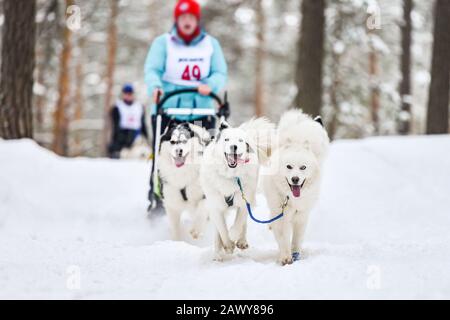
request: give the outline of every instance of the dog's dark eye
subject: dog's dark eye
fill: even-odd
[[[176,144],[176,141],[170,141],[171,144],[174,145]]]
[[[225,142],[229,142],[230,140],[231,139],[227,138],[226,137]]]
[[[307,169],[307,167],[305,166],[303,166],[299,169],[303,171]]]
[[[287,165],[287,169],[289,170],[292,170],[293,168],[293,166],[289,165]]]

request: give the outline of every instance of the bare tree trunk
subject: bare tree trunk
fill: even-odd
[[[301,34],[298,46],[298,56],[297,77],[296,81],[298,90],[297,96],[295,100],[296,107],[301,108],[307,113],[314,115],[320,114],[322,105],[322,94],[323,90],[322,83],[324,48],[325,16],[325,0],[303,0],[301,8],[302,14],[302,20],[300,32]]]
[[[102,143],[103,151],[106,155],[111,124],[110,123],[110,113],[113,96],[114,81],[115,67],[117,47],[117,25],[116,25],[118,13],[118,0],[110,0],[111,11],[109,20],[108,35],[108,52],[107,65],[106,76],[107,88],[105,97],[104,116],[104,123],[103,138]]]
[[[70,78],[69,71],[72,47],[71,40],[72,42],[72,31],[66,26],[64,27],[63,42],[63,47],[61,52],[59,78],[59,95],[55,111],[53,116],[54,120],[53,135],[53,141],[52,148],[54,152],[65,157],[68,153],[68,127],[67,110],[69,106],[70,84]],[[65,0],[66,8],[74,4],[74,0]]]
[[[399,133],[405,135],[409,134],[411,130],[412,115],[411,96],[411,56],[412,34],[412,22],[411,15],[413,8],[413,0],[403,0],[403,11],[404,16],[401,28],[402,36],[402,40],[401,45],[402,45],[401,68],[402,79],[400,85],[400,95],[402,103],[401,106],[401,113],[399,121]]]
[[[35,65],[35,49],[36,27],[35,21],[36,9],[36,2],[33,0],[3,0],[4,15],[4,19],[2,39],[2,56],[0,94],[0,137],[7,139],[33,138],[32,111],[33,85],[34,82],[33,75]]]
[[[35,97],[35,114],[36,118],[37,130],[42,130],[43,126],[44,119],[44,115],[45,111],[44,108],[46,100],[46,95],[41,93]],[[36,83],[40,86],[44,86],[45,80],[45,74],[47,71],[47,66],[45,62],[44,64],[46,53],[39,51],[36,54],[37,58],[41,56],[43,57],[37,60],[40,60],[44,62],[38,66],[36,71],[37,75]]]
[[[75,102],[74,121],[80,121],[83,117],[83,85],[84,75],[83,68],[84,62],[83,55],[85,43],[85,37],[80,37],[78,40],[78,48],[79,52],[78,59],[75,69],[75,80],[76,84],[75,95]],[[79,156],[82,154],[81,139],[80,133],[78,130],[74,135],[74,155]]]
[[[47,22],[47,17],[45,21],[39,33],[38,44],[43,42],[42,47],[37,53],[37,57],[40,57],[36,70],[37,78],[37,83],[41,86],[46,87],[46,77],[50,67],[51,58],[54,53],[54,48],[52,44],[53,40],[55,37],[55,33],[59,32],[58,18],[58,11],[59,9],[58,0],[52,0],[47,7],[46,17],[52,14],[54,14],[56,18],[51,22]],[[40,94],[35,97],[35,110],[37,129],[38,131],[43,129],[45,107],[47,100],[47,95],[45,94]]]
[[[328,132],[331,140],[333,140],[335,137],[338,125],[339,111],[338,90],[339,92],[340,81],[339,70],[338,72],[341,55],[333,54],[333,62],[335,63],[333,66],[333,76],[331,89],[330,96],[331,104],[333,108],[333,112],[332,115],[331,120],[328,126]]]
[[[378,74],[379,72],[378,61],[378,57],[377,53],[372,46],[369,56],[369,74],[371,86],[370,102],[371,110],[371,116],[375,134],[380,134],[379,113],[380,106],[379,97]]]
[[[266,19],[264,9],[263,0],[256,0],[256,18],[257,32],[256,37],[258,41],[255,54],[255,91],[254,95],[255,105],[255,116],[260,117],[264,114],[265,104],[265,76],[264,78],[266,52],[265,51],[265,47],[266,41],[265,37],[266,33]]]
[[[340,71],[341,65],[341,61],[343,53],[332,48],[331,53],[331,58],[332,62],[331,73],[332,82],[330,90],[330,100],[333,110],[330,122],[327,127],[330,138],[334,140],[337,131],[339,120],[340,105],[339,101],[338,94],[340,90],[341,82]],[[335,21],[335,26],[333,32],[334,39],[338,41],[342,41],[343,23],[344,18],[341,10],[339,10],[337,19]]]
[[[435,18],[434,41],[431,76],[427,117],[427,134],[445,134],[449,132],[449,102],[450,80],[450,1],[446,0],[437,0],[435,10]]]

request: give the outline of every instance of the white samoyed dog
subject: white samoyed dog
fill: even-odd
[[[263,188],[272,216],[276,216],[284,210],[284,217],[271,224],[279,249],[279,263],[283,265],[291,264],[300,258],[301,247],[310,212],[317,200],[319,195],[322,165],[327,153],[329,145],[329,138],[320,118],[313,119],[299,110],[294,110],[284,113],[277,128],[277,140],[270,158],[270,170],[263,178]]]
[[[183,212],[187,212],[191,215],[193,223],[190,232],[191,236],[195,239],[200,237],[206,225],[208,218],[208,214],[206,208],[205,197],[201,187],[199,177],[200,165],[204,150],[211,138],[208,132],[204,129],[198,126],[186,123],[180,124],[173,123],[168,126],[165,132],[161,137],[161,146],[159,152],[158,164],[159,170],[158,174],[161,182],[161,189],[164,207],[168,217],[173,240],[178,241],[181,239],[181,216]]]
[[[216,228],[215,243],[215,251],[214,260],[222,261],[224,254],[232,254],[236,246],[243,251],[249,247],[247,240],[247,213],[246,204],[242,197],[241,191],[238,182],[238,178],[242,185],[246,199],[250,204],[254,205],[259,173],[260,164],[267,161],[274,129],[274,125],[264,118],[251,120],[237,128],[233,128],[226,122],[221,123],[218,134],[205,150],[200,171],[200,180],[202,188],[205,194],[210,218]],[[236,217],[233,227],[229,230],[226,221],[226,214],[231,211],[236,211]]]

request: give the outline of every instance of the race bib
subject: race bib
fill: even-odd
[[[136,102],[132,105],[127,105],[122,101],[118,101],[117,104],[120,116],[120,125],[119,123],[121,129],[134,130],[141,130],[141,121],[143,114],[143,108],[141,104]]]
[[[213,48],[211,38],[207,36],[195,46],[186,46],[179,43],[173,39],[171,35],[167,35],[167,56],[165,72],[163,76],[164,81],[177,85],[194,87],[200,85],[202,80],[208,77],[210,73],[211,63],[211,59],[213,52]]]

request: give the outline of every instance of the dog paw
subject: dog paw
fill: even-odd
[[[289,265],[293,264],[293,261],[292,256],[283,256],[279,258],[278,262],[283,266]]]
[[[247,241],[245,240],[239,240],[238,242],[237,240],[236,247],[239,248],[241,250],[245,250],[249,248],[249,245]]]
[[[228,254],[233,254],[235,248],[235,244],[234,243],[230,241],[229,243],[225,244],[223,248],[224,248],[225,252]]]

